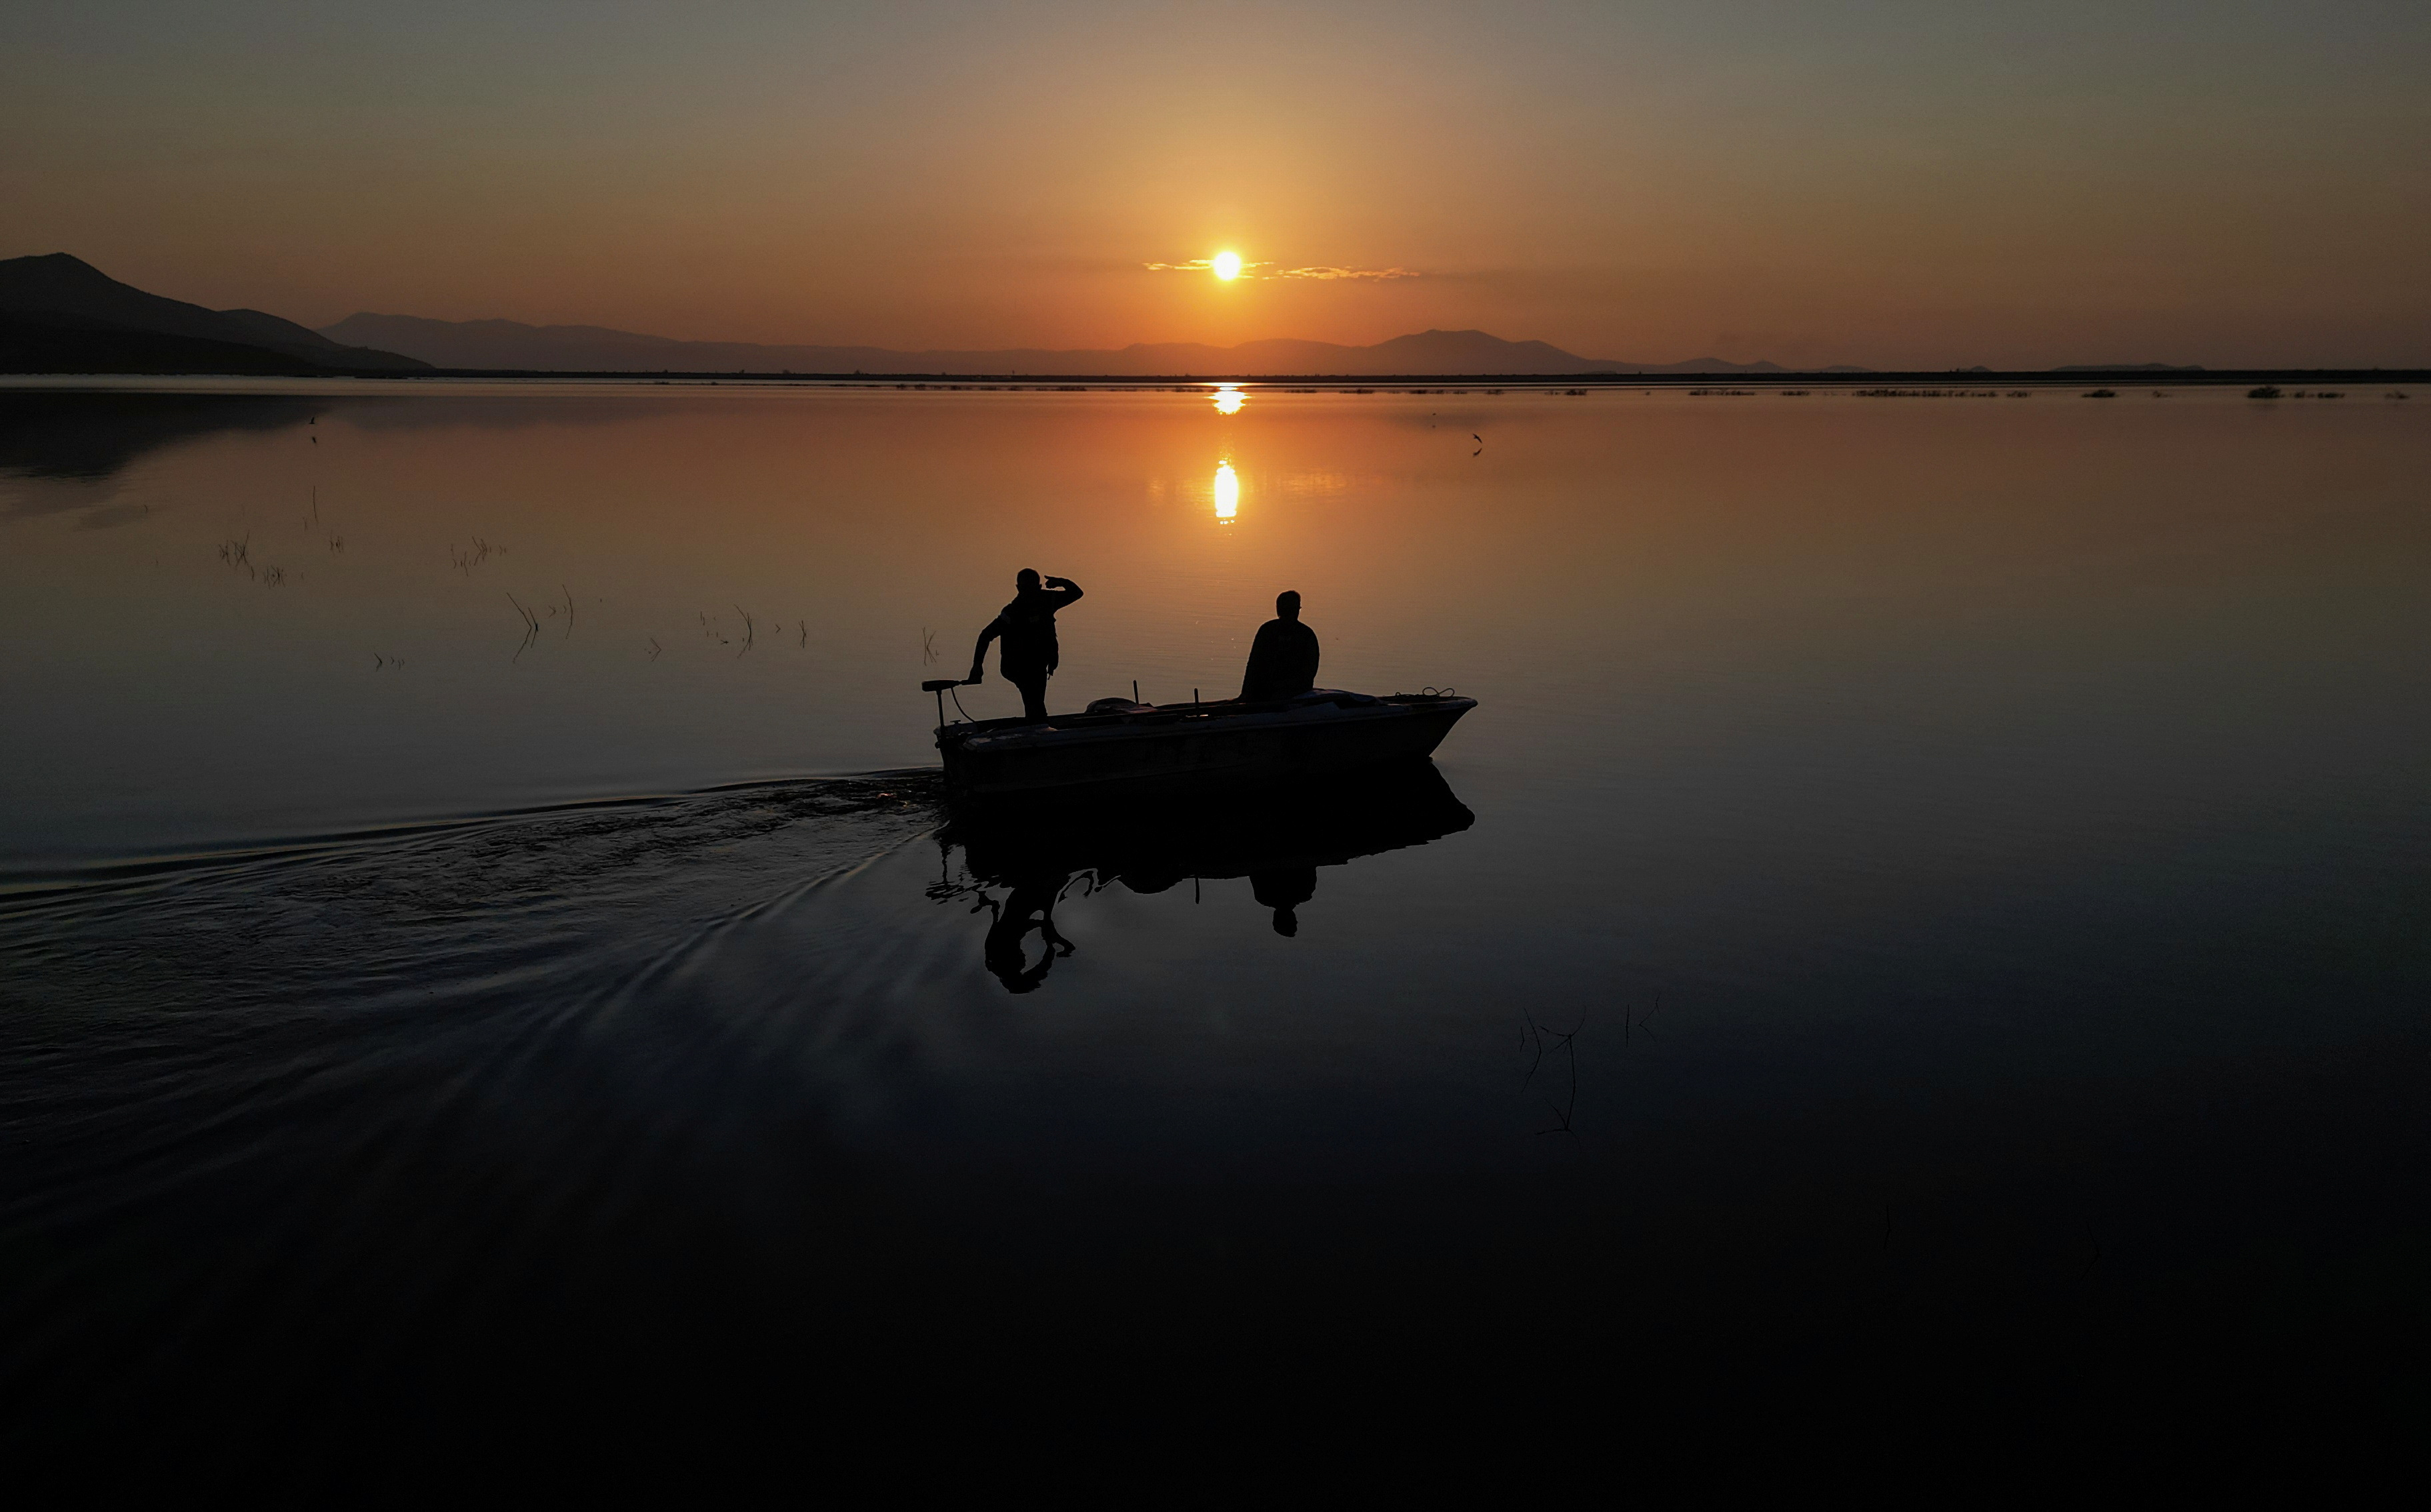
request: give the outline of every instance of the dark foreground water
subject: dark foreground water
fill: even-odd
[[[1659,1404],[1778,1390],[1810,1415],[1882,1391],[2002,1409],[2082,1403],[2124,1424],[2185,1404],[2419,1402],[2431,1232],[2431,402],[2163,397],[1913,400],[1518,393],[1150,394],[394,386],[0,396],[0,1297],[17,1445],[103,1442],[111,1457],[308,1469],[471,1428],[521,1443],[695,1411],[717,1424],[1073,1402],[1115,1423],[1307,1393],[1348,1414],[1393,1398]],[[976,831],[942,808],[917,680],[951,670],[1023,564],[1081,581],[1052,702],[1227,692],[1275,590],[1303,591],[1332,686],[1454,685],[1483,701],[1425,773],[1245,807],[1151,811],[1081,834]],[[1010,711],[993,675],[969,712]]]

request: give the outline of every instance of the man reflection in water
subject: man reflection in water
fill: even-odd
[[[1287,938],[1296,936],[1299,928],[1295,909],[1313,899],[1316,883],[1316,867],[1312,865],[1254,870],[1249,875],[1253,896],[1258,904],[1273,909],[1272,926],[1276,933]]]
[[[1082,597],[1082,591],[1066,578],[1042,578],[1035,569],[1024,568],[1016,575],[1016,596],[980,634],[967,681],[974,684],[982,681],[984,655],[990,641],[1000,638],[999,671],[1022,694],[1025,720],[1043,723],[1048,717],[1044,697],[1048,680],[1059,664],[1060,655],[1054,617],[1057,612]]]
[[[1262,625],[1253,641],[1239,702],[1280,701],[1312,690],[1319,663],[1319,644],[1312,629],[1299,622],[1300,596],[1297,591],[1284,591],[1276,601],[1278,617]]]
[[[1039,988],[1058,956],[1069,956],[1077,948],[1055,929],[1051,911],[1069,874],[1055,874],[1016,882],[1002,904],[988,899],[995,916],[982,948],[985,964],[1010,992],[1022,995]],[[1026,935],[1034,928],[1040,934],[1045,952],[1034,967],[1028,966],[1025,953]]]

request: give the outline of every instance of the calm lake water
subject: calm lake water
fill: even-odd
[[[2279,1364],[2356,1384],[2352,1352],[2422,1341],[2431,1147],[2431,395],[2254,402],[2221,392],[1922,399],[1606,392],[1156,393],[426,384],[15,389],[0,403],[0,1117],[10,1363],[57,1422],[102,1413],[245,1453],[298,1430],[570,1383],[806,1379],[841,1348],[952,1357],[1015,1338],[1160,1380],[1325,1337],[1504,1361],[1961,1358],[1966,1380],[2096,1393]],[[942,810],[921,679],[955,673],[1023,565],[1080,581],[1049,703],[1228,695],[1277,590],[1301,591],[1330,686],[1477,697],[1420,786],[1249,814],[1168,815],[1127,848],[988,847]],[[969,714],[1016,711],[993,664]],[[1068,954],[1019,925],[1043,897]]]

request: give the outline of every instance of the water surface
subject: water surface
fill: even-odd
[[[0,395],[0,992],[12,1162],[5,1218],[25,1369],[59,1390],[258,1438],[345,1384],[416,1407],[542,1357],[613,1371],[658,1347],[766,1365],[915,1278],[928,1305],[1037,1320],[1043,1296],[1095,1298],[1082,1338],[1252,1340],[1323,1320],[1466,1330],[1524,1352],[1548,1336],[1506,1323],[1513,1296],[1568,1297],[1563,1358],[1725,1336],[1821,1356],[1964,1338],[1981,1360],[2166,1326],[2172,1350],[2076,1352],[2071,1380],[2327,1352],[2419,1332],[2431,846],[2430,407],[2363,395],[2267,405],[2209,392],[1923,401],[1610,392],[1163,393],[403,383]],[[920,679],[955,672],[1023,565],[1081,581],[1050,703],[1227,695],[1277,590],[1301,591],[1332,686],[1478,697],[1419,792],[1360,795],[1263,816],[1177,816],[1170,843],[1110,848],[975,836],[941,808]],[[969,714],[1018,706],[993,668]]]

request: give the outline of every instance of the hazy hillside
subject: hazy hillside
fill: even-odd
[[[150,294],[115,280],[69,254],[54,254],[0,260],[0,368],[8,371],[278,373],[422,371],[428,364],[392,352],[342,344],[304,327],[252,309],[219,311]]]
[[[691,342],[587,326],[533,326],[506,320],[452,321],[360,312],[323,330],[331,339],[403,352],[443,368],[543,371],[932,374],[950,373],[1049,376],[1283,375],[1400,376],[1781,371],[1771,363],[1732,364],[1709,359],[1671,365],[1583,359],[1540,342],[1509,342],[1481,331],[1427,331],[1364,347],[1283,339],[1225,347],[1190,344],[1138,344],[1116,350],[900,351],[869,346],[825,346]]]

